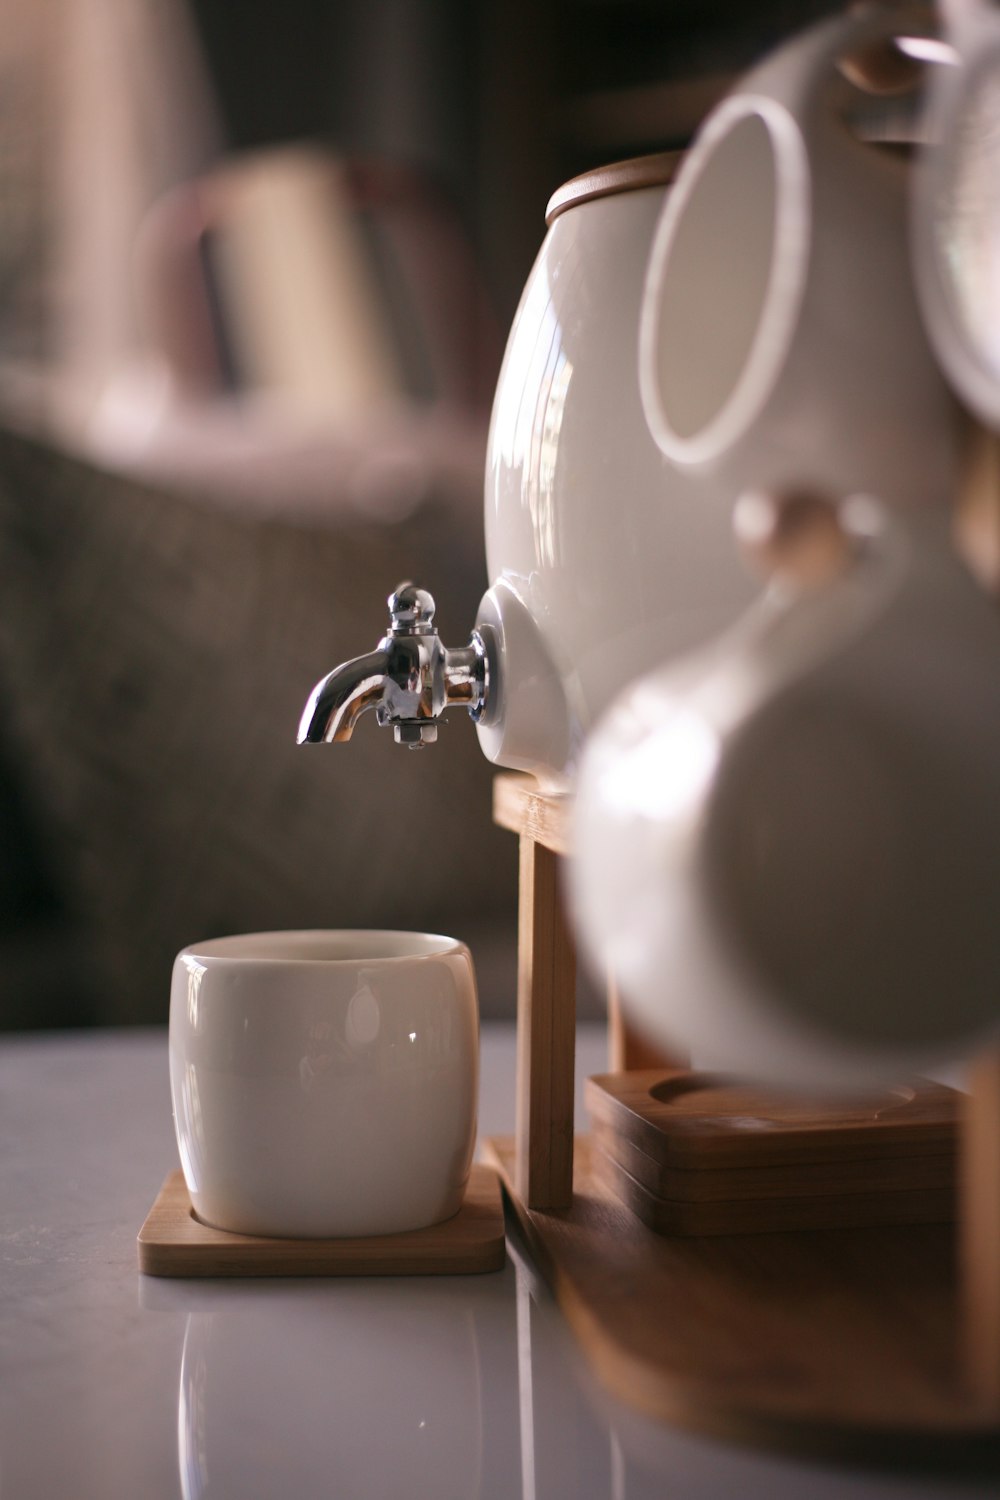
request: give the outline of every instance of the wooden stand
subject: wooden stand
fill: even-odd
[[[647,1228],[608,1187],[588,1138],[572,1138],[575,956],[557,894],[558,856],[568,851],[568,803],[542,795],[526,777],[501,776],[495,783],[494,818],[521,838],[517,1139],[489,1143],[526,1238],[587,1357],[614,1394],[658,1418],[749,1440],[844,1452],[904,1439],[909,1450],[976,1441],[1000,1458],[1000,1060],[990,1057],[979,1066],[963,1126],[963,1191],[958,1258],[954,1228],[935,1224],[813,1229],[791,1233],[668,1238]],[[627,1070],[651,1059],[612,1006],[611,1025],[617,1061]]]
[[[576,951],[566,920],[558,885],[558,856],[569,853],[568,799],[542,794],[530,778],[501,774],[494,782],[494,821],[520,836],[517,1038],[516,1191],[526,1206],[539,1209],[567,1207],[572,1199],[576,1005],[575,1001]],[[614,979],[608,982],[609,1066],[617,1072],[641,1068],[680,1066],[683,1059],[671,1058],[646,1042],[624,1019]]]

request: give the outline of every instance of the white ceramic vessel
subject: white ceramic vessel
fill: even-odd
[[[946,60],[934,69],[928,118],[929,144],[922,154],[913,205],[913,240],[917,281],[928,330],[941,363],[958,394],[985,424],[1000,429],[1000,132],[996,121],[1000,110],[1000,12],[984,0],[942,0],[941,9],[947,27],[941,53]]]
[[[507,345],[494,403],[487,453],[485,523],[489,590],[480,608],[478,628],[491,642],[500,666],[491,701],[477,727],[484,754],[499,765],[530,771],[551,789],[568,785],[581,743],[593,722],[629,680],[711,638],[735,619],[756,592],[731,543],[729,503],[666,463],[649,435],[639,397],[637,357],[639,317],[649,247],[677,159],[663,156],[619,164],[568,183],[550,202],[547,235],[528,279]]]
[[[955,408],[923,327],[911,269],[908,198],[914,179],[906,160],[861,140],[849,126],[851,64],[867,46],[921,32],[926,21],[907,7],[864,7],[806,31],[768,59],[709,118],[684,163],[656,231],[642,315],[639,379],[651,431],[670,462],[735,498],[749,491],[825,498],[863,522],[844,575],[809,588],[785,582],[710,647],[633,683],[591,734],[578,781],[574,906],[579,939],[603,972],[611,969],[637,1024],[666,1046],[688,1048],[699,1066],[722,1066],[780,1083],[842,1088],[959,1058],[997,1033],[1000,967],[991,914],[1000,895],[994,855],[1000,841],[1000,629],[992,606],[955,558],[947,523],[958,480]]]
[[[478,1067],[478,1010],[472,959],[465,945],[445,937],[403,932],[321,931],[248,935],[212,940],[183,950],[175,960],[170,1007],[170,1074],[176,1132],[184,1174],[197,1216],[215,1227],[263,1236],[350,1236],[402,1232],[441,1221],[456,1213],[463,1199],[475,1140]]]
[[[699,1066],[720,1067],[779,1083],[853,1089],[871,1078],[892,1079],[964,1056],[1000,1031],[1000,950],[996,938],[1000,827],[1000,619],[932,524],[926,534],[865,506],[859,556],[841,578],[809,592],[771,595],[729,636],[698,657],[631,685],[590,738],[578,782],[573,890],[577,933],[598,967],[612,970],[636,1022],[663,1045],[689,1049]]]
[[[348,739],[358,713],[374,706],[404,744],[429,743],[443,706],[467,706],[489,760],[533,773],[548,790],[578,788],[576,924],[582,941],[652,1033],[737,1068],[793,1081],[846,1081],[959,1049],[990,1031],[999,976],[986,917],[994,897],[1000,728],[994,703],[1000,660],[996,621],[952,555],[946,517],[959,480],[958,411],[925,332],[911,269],[908,199],[913,179],[907,155],[877,146],[853,129],[858,57],[926,31],[920,9],[879,5],[849,11],[798,35],[751,74],[709,119],[670,187],[668,164],[627,163],[568,185],[550,205],[549,228],[514,321],[497,388],[487,455],[485,526],[490,582],[470,645],[451,652],[439,646],[430,596],[408,585],[390,598],[390,631],[378,650],[335,670],[310,699],[299,735],[309,741]],[[863,496],[879,522],[856,569],[828,589],[775,610],[744,573],[731,532],[734,507],[748,491],[839,506]],[[402,720],[393,711],[393,684],[408,683],[411,665],[418,695]],[[967,869],[978,884],[964,911],[953,895]]]
[[[678,175],[653,241],[640,336],[640,382],[651,432],[671,463],[718,484],[732,497],[749,488],[811,487],[837,499],[861,491],[908,510],[946,505],[957,476],[956,412],[923,326],[911,272],[909,222],[910,165],[903,155],[861,138],[849,121],[863,99],[840,66],[861,48],[927,28],[926,16],[909,6],[862,6],[798,34],[746,77],[704,123]]]
[[[650,243],[677,163],[676,152],[607,166],[564,185],[548,204],[548,229],[510,331],[493,405],[486,461],[485,532],[489,589],[481,600],[470,645],[452,651],[442,646],[433,623],[434,598],[411,584],[401,585],[389,599],[390,629],[376,651],[343,663],[316,685],[303,714],[298,738],[309,743],[349,740],[358,716],[372,707],[403,744],[428,744],[437,738],[437,717],[449,706],[470,709],[486,757],[500,766],[531,772],[551,792],[571,788],[579,752],[592,725],[628,681],[711,639],[735,620],[758,592],[732,543],[731,501],[703,478],[684,475],[664,459],[650,435],[641,405],[638,374],[639,319]],[[409,707],[400,707],[399,689],[409,691]]]

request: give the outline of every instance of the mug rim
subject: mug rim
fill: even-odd
[[[403,964],[469,952],[467,945],[455,938],[439,934],[402,929],[353,928],[343,929],[314,928],[264,931],[220,936],[189,944],[177,954],[175,964],[188,960],[213,966],[282,967],[349,968],[362,964],[366,966]],[[349,951],[316,952],[325,945],[344,948]],[[295,952],[296,946],[307,951]]]

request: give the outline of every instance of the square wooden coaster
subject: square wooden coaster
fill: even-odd
[[[958,1096],[944,1086],[920,1079],[871,1092],[867,1098],[833,1103],[794,1098],[716,1075],[663,1070],[594,1077],[586,1082],[594,1145],[593,1169],[603,1186],[649,1227],[664,1235],[719,1235],[949,1221],[955,1215]]]
[[[169,1173],[139,1233],[137,1242],[139,1270],[145,1274],[164,1277],[254,1277],[464,1275],[500,1270],[505,1260],[504,1220],[500,1180],[494,1167],[476,1163],[472,1167],[464,1205],[453,1218],[420,1230],[390,1235],[336,1239],[266,1238],[227,1232],[208,1226],[195,1217],[181,1170]]]
[[[746,1196],[737,1199],[675,1200],[658,1196],[626,1169],[613,1153],[603,1149],[595,1131],[591,1166],[596,1181],[657,1234],[672,1236],[701,1236],[771,1234],[778,1232],[857,1228],[892,1225],[916,1225],[951,1222],[955,1215],[955,1181],[938,1182],[932,1176],[926,1184],[887,1191],[846,1191],[817,1194],[802,1191],[783,1198],[766,1193],[757,1198]]]
[[[586,1102],[592,1121],[627,1141],[667,1171],[659,1190],[674,1196],[687,1196],[678,1189],[679,1172],[758,1172],[762,1169],[788,1165],[814,1172],[825,1163],[837,1164],[836,1178],[848,1163],[888,1162],[907,1157],[956,1153],[959,1095],[953,1090],[925,1079],[913,1079],[896,1086],[875,1089],[864,1099],[824,1103],[813,1099],[800,1099],[718,1075],[678,1070],[653,1070],[591,1077],[586,1084]],[[873,1189],[888,1185],[875,1181]]]

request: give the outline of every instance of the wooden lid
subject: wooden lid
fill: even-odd
[[[574,205],[613,194],[670,184],[676,174],[684,155],[683,151],[670,151],[643,156],[601,166],[574,177],[557,189],[550,198],[546,211],[546,224],[550,226],[559,215]]]

